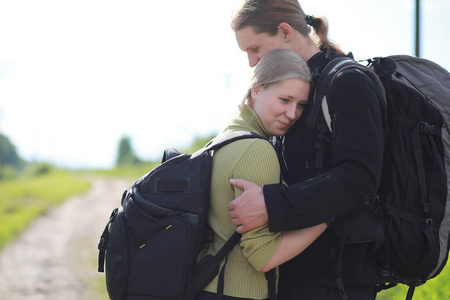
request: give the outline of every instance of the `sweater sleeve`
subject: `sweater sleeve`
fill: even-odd
[[[252,140],[251,144],[242,154],[242,156],[234,168],[232,178],[241,178],[255,183],[261,186],[280,182],[280,169],[277,156],[274,149],[267,141],[259,140]],[[253,266],[256,270],[260,271],[267,263],[279,247],[281,239],[281,232],[271,233],[267,225],[249,231],[244,234],[241,240],[241,247],[243,247],[243,253],[246,258]],[[239,197],[242,193],[242,190],[234,187],[235,197]]]
[[[348,212],[362,203],[371,200],[376,194],[381,174],[383,147],[383,113],[380,104],[379,94],[374,85],[367,77],[353,71],[351,71],[336,79],[328,94],[330,114],[334,125],[331,144],[331,167],[320,175],[299,183],[292,184],[288,187],[278,184],[264,186],[264,195],[269,218],[270,231],[291,230],[305,228],[325,222],[342,214]],[[314,147],[309,144],[301,147]]]

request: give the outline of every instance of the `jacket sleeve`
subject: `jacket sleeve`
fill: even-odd
[[[333,131],[331,141],[331,167],[320,175],[300,183],[293,184],[288,187],[278,184],[264,186],[264,195],[269,218],[269,227],[271,231],[291,230],[309,227],[328,221],[351,210],[364,202],[371,200],[376,194],[381,174],[383,148],[384,144],[383,123],[384,114],[379,93],[376,87],[368,77],[355,71],[347,71],[341,76],[336,78],[328,94],[328,103],[332,121]],[[313,145],[304,145],[304,147],[313,147]]]

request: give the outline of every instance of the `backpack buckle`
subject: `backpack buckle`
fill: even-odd
[[[102,236],[98,245],[98,250],[105,251],[106,251],[107,247],[108,239],[106,239],[103,237]]]
[[[266,272],[265,273],[265,277],[267,281],[275,281],[277,277],[275,270],[276,269],[271,269],[273,270],[270,270]]]
[[[338,290],[343,300],[348,300],[348,295],[346,294],[342,280],[340,278],[336,279],[336,281],[338,289]]]
[[[420,132],[431,135],[433,135],[435,126],[433,125],[431,125],[426,122],[422,121],[421,123],[420,121],[419,128]]]

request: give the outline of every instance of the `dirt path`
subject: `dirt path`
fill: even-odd
[[[91,288],[102,283],[103,274],[97,273],[97,245],[101,234],[113,208],[119,205],[122,192],[131,185],[132,181],[105,179],[93,179],[91,189],[87,194],[71,198],[60,206],[50,211],[46,215],[32,223],[28,230],[23,233],[18,240],[4,249],[0,255],[0,300],[92,300],[105,299],[104,295],[100,295]]]

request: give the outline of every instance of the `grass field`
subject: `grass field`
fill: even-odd
[[[85,192],[90,188],[90,183],[82,179],[67,171],[62,171],[52,170],[50,172],[36,176],[25,177],[9,181],[0,181],[0,249],[5,245],[16,237],[20,232],[26,228],[31,221],[52,207],[60,203],[71,196]]]
[[[123,177],[137,179],[155,167],[157,163],[144,165],[139,168],[134,167],[103,171],[75,172],[53,170],[50,172],[36,176],[23,178],[12,181],[8,181],[0,182],[0,249],[9,242],[13,240],[33,219],[42,214],[50,208],[57,205],[71,196],[85,192],[90,188],[89,182],[84,179],[85,175],[89,175],[108,177]],[[430,280],[424,285],[416,288],[413,299],[418,300],[424,299],[429,300],[450,300],[450,263],[444,269],[438,277]],[[402,300],[406,298],[408,286],[400,285],[391,289],[379,293],[377,299],[384,300]],[[98,281],[90,283],[95,290],[104,290],[104,278],[99,278]]]
[[[22,231],[26,228],[31,221],[52,207],[72,196],[86,192],[90,187],[90,182],[86,180],[87,176],[115,177],[137,179],[158,165],[158,163],[148,163],[137,166],[122,167],[109,170],[80,171],[74,172],[63,170],[58,170],[48,166],[40,167],[38,172],[34,171],[32,176],[28,173],[13,180],[0,181],[0,249],[15,238]]]
[[[413,300],[450,300],[450,264],[447,264],[440,274],[435,278],[429,280],[423,285],[416,288],[415,290]],[[380,292],[378,295],[377,300],[402,300],[406,299],[408,287],[403,285],[399,285],[395,287],[385,291]]]

